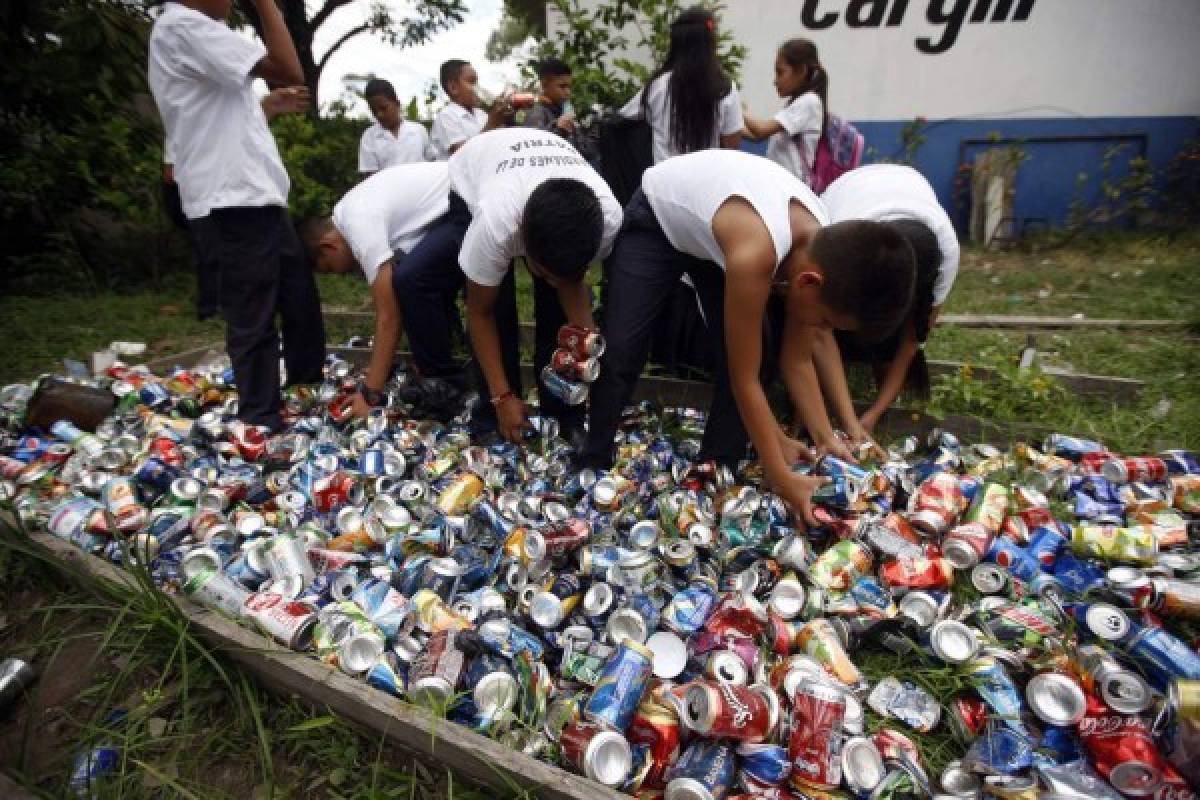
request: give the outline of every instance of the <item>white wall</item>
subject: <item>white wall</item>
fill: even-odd
[[[986,117],[1159,116],[1200,114],[1200,0],[726,0],[723,22],[749,50],[742,72],[742,94],[752,109],[763,115],[780,104],[772,86],[774,53],[780,41],[796,35],[814,39],[831,77],[831,110],[855,120]],[[929,22],[957,17],[963,22],[951,45],[945,37],[949,24]],[[970,23],[971,14],[981,11],[987,20],[1007,6],[1007,21]],[[885,24],[878,27],[851,27],[848,19],[871,22],[873,14]],[[806,29],[804,19],[820,22],[828,18],[833,24],[820,29]],[[945,49],[929,54],[918,49],[918,40],[927,49]],[[599,0],[580,0],[584,7]],[[1026,19],[1017,20],[1024,6]],[[900,24],[888,27],[889,18]]]

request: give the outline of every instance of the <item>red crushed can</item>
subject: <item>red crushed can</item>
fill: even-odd
[[[957,476],[951,472],[939,472],[931,476],[918,486],[912,500],[910,520],[913,526],[929,534],[941,534],[952,526],[965,507],[965,499]]]
[[[567,519],[550,523],[538,529],[544,541],[546,557],[550,557],[577,550],[589,541],[591,534],[590,527],[585,519],[573,517]]]
[[[185,459],[182,450],[177,442],[168,437],[160,436],[152,441],[149,449],[152,456],[173,467],[183,467]]]
[[[723,596],[712,613],[704,623],[704,630],[721,637],[734,633],[756,639],[765,629],[768,622],[768,614],[766,608],[752,595],[746,592],[731,592]]]
[[[642,785],[651,788],[664,786],[666,770],[677,760],[680,753],[680,720],[676,706],[664,697],[664,689],[660,683],[647,691],[636,711],[627,734],[630,744],[644,745],[648,748],[651,765]]]
[[[576,325],[567,324],[561,327],[557,336],[558,345],[567,351],[577,359],[583,361],[601,356],[605,349],[605,340],[597,331]]]
[[[236,424],[231,432],[231,439],[242,458],[251,462],[260,460],[266,452],[267,443],[265,434],[255,426],[244,424]]]
[[[1156,457],[1127,457],[1107,459],[1101,466],[1101,474],[1108,480],[1113,483],[1150,482],[1160,482],[1166,480],[1168,472],[1166,463],[1163,459]]]
[[[924,554],[898,557],[885,562],[880,568],[880,578],[884,585],[891,587],[903,587],[911,589],[948,589],[953,581],[953,565],[945,558],[937,554],[936,549],[928,548]]]
[[[316,480],[312,490],[312,499],[314,507],[322,513],[327,513],[349,502],[349,495],[354,485],[354,476],[341,472],[336,472]]]
[[[572,381],[585,382],[589,383],[596,380],[600,370],[598,358],[579,359],[574,353],[564,348],[559,348],[554,351],[551,357],[550,367],[556,372]]]
[[[1127,795],[1150,795],[1162,785],[1167,765],[1160,753],[1145,722],[1140,716],[1114,713],[1098,697],[1088,694],[1086,715],[1078,726],[1079,734],[1094,768],[1120,792]]]
[[[707,738],[730,739],[745,742],[762,742],[767,740],[778,723],[779,707],[774,691],[764,684],[745,686],[718,681],[703,681],[689,685],[684,696],[683,716],[689,728],[697,734]]]
[[[791,765],[790,781],[799,788],[810,787],[833,790],[841,784],[842,770],[840,751],[846,704],[844,693],[830,686],[808,683],[797,687],[793,696],[792,730],[788,743],[788,754]]]

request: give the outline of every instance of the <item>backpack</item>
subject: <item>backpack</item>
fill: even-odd
[[[825,129],[819,140],[813,160],[811,189],[819,195],[834,181],[843,174],[860,166],[865,148],[865,140],[861,133],[848,121],[834,114],[828,114]]]

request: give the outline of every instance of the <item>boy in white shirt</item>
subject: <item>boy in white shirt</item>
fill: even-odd
[[[883,225],[860,221],[831,226],[820,200],[800,180],[769,160],[737,151],[707,150],[671,158],[646,171],[640,189],[626,208],[624,226],[607,264],[609,283],[604,332],[607,344],[598,381],[592,386],[589,436],[579,461],[598,467],[610,463],[618,422],[647,358],[653,321],[683,273],[691,276],[708,320],[716,366],[714,393],[699,457],[734,465],[744,457],[748,433],[772,487],[796,513],[811,522],[811,495],[822,480],[792,473],[791,465],[811,452],[783,432],[769,407],[760,379],[765,311],[771,291],[785,293],[786,316],[781,361],[799,363],[804,379],[789,386],[803,413],[803,420],[819,449],[850,456],[835,435],[825,412],[809,348],[813,330],[836,328],[886,332],[897,325],[913,294],[913,255],[906,241]]]
[[[283,352],[289,384],[321,381],[324,356],[324,330],[314,275],[287,213],[288,177],[251,83],[257,77],[284,84],[301,84],[304,77],[289,34],[275,0],[254,0],[266,47],[231,30],[225,22],[233,0],[181,0],[167,3],[154,24],[149,43],[148,80],[170,143],[184,212],[204,254],[220,271],[220,308],[226,324],[226,347],[231,359],[239,395],[238,416],[243,421],[276,430],[280,427],[279,337],[273,319],[278,312],[282,320]]]
[[[621,222],[621,208],[605,182],[568,142],[550,133],[524,128],[512,128],[480,134],[467,142],[449,161],[451,194],[445,227],[462,235],[458,275],[449,275],[438,258],[426,257],[434,231],[399,266],[395,283],[408,327],[410,345],[423,375],[454,372],[443,293],[465,283],[469,331],[477,365],[481,402],[473,417],[475,431],[483,433],[495,424],[504,438],[517,442],[528,421],[521,395],[513,259],[523,256],[534,279],[534,311],[536,318],[535,368],[539,373],[555,349],[558,330],[565,322],[593,328],[590,293],[584,279],[589,264],[608,254]],[[570,407],[543,390],[540,394],[540,412],[558,418],[565,433],[580,430],[583,420],[582,406]]]
[[[362,271],[370,287],[375,311],[375,326],[370,359],[364,380],[360,383],[353,407],[357,416],[365,417],[371,408],[384,405],[383,389],[392,370],[394,354],[403,330],[400,308],[393,280],[394,269],[448,210],[449,185],[448,168],[445,162],[396,165],[379,171],[346,193],[334,208],[332,216],[320,223],[321,228],[309,237],[318,271],[345,274],[356,267]],[[446,249],[446,269],[453,270],[457,247],[457,240]]]
[[[872,345],[859,342],[852,334],[838,336],[835,347],[817,351],[819,369],[822,356],[827,362],[821,378],[846,431],[869,433],[882,415],[906,386],[919,394],[929,395],[929,374],[922,348],[951,290],[958,270],[960,250],[955,228],[926,178],[909,166],[875,163],[847,172],[831,184],[821,196],[833,221],[862,219],[887,223],[908,240],[916,254],[917,278],[913,304],[900,328],[890,338]],[[874,364],[879,394],[861,418],[856,418],[846,382],[842,359]]]
[[[437,153],[424,126],[417,122],[403,119],[401,106],[391,82],[380,79],[373,79],[365,86],[364,95],[376,123],[365,130],[360,141],[358,164],[359,172],[366,176],[388,167],[400,164],[436,160]]]
[[[503,98],[497,100],[490,111],[486,113],[478,107],[479,103],[477,93],[478,75],[471,63],[458,59],[450,59],[442,64],[439,71],[439,82],[451,101],[435,115],[431,131],[431,138],[440,159],[447,159],[470,138],[484,131],[502,128],[512,113],[511,105]]]

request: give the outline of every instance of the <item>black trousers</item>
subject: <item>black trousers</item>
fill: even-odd
[[[471,218],[468,208],[458,194],[450,193],[448,212],[434,223],[419,243],[394,266],[392,276],[393,288],[400,307],[409,344],[417,368],[423,376],[463,381],[463,366],[454,356],[454,330],[460,329],[455,298],[465,283],[465,277],[458,265],[458,255]]]
[[[589,431],[582,460],[596,464],[606,464],[612,461],[614,438],[624,407],[629,404],[636,383],[647,361],[654,327],[683,274],[691,276],[707,321],[714,374],[713,398],[699,456],[733,465],[746,455],[747,437],[730,388],[724,341],[724,300],[725,274],[719,265],[678,252],[669,242],[640,188],[625,209],[624,223],[606,267],[609,281],[603,331],[607,344],[600,376],[592,389]]]
[[[415,362],[422,375],[453,380],[464,378],[464,368],[453,356],[453,335],[457,323],[453,303],[447,303],[465,284],[465,277],[458,263],[459,251],[471,218],[465,202],[452,192],[448,211],[393,270],[393,287],[401,307],[406,331]],[[509,270],[502,283],[495,313],[506,377],[514,392],[521,395],[519,336],[514,269]],[[534,366],[537,373],[549,362],[556,345],[558,329],[567,321],[555,290],[536,276],[533,280],[535,324]],[[541,412],[558,418],[563,428],[583,427],[584,407],[568,407],[538,385]],[[476,414],[477,424],[494,424],[495,414],[481,370],[473,359],[468,371],[483,400]]]
[[[284,358],[289,384],[320,382],[325,352],[325,337],[318,293],[310,261],[296,234],[285,208],[271,206],[215,209],[207,217],[191,221],[204,262],[215,267],[219,276],[219,304],[226,328],[226,349],[230,356],[239,395],[239,420],[276,429],[280,426],[280,335],[275,328],[275,316],[280,316]]]

